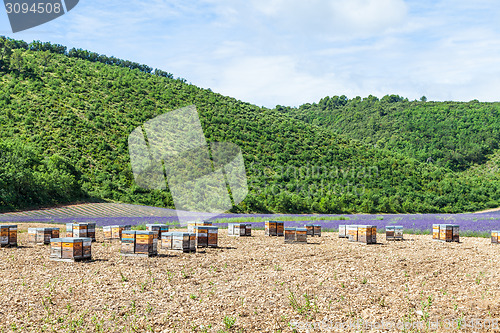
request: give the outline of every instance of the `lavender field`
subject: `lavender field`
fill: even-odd
[[[429,233],[434,223],[451,223],[460,225],[461,233],[473,235],[487,234],[490,230],[500,229],[500,212],[488,212],[490,213],[450,214],[379,214],[375,215],[363,214],[349,215],[323,214],[222,214],[211,220],[221,227],[226,227],[228,222],[247,222],[252,223],[253,228],[264,228],[264,220],[277,220],[284,221],[287,226],[302,226],[307,223],[319,224],[325,229],[337,229],[340,224],[367,224],[376,225],[381,232],[387,225],[402,225],[407,232],[422,233]],[[0,223],[25,222],[63,223],[72,222],[96,222],[98,226],[120,224],[143,225],[149,223],[163,223],[173,225],[179,225],[175,210],[152,207],[124,204],[108,203],[91,203],[40,210],[0,214]]]

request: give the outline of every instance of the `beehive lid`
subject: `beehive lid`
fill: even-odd
[[[403,226],[394,226],[395,229],[403,229]]]
[[[146,224],[146,227],[159,226],[157,227],[166,226],[165,224],[164,224]]]
[[[204,228],[211,230],[217,229],[220,227],[216,226],[205,226],[202,228]]]
[[[68,243],[81,242],[85,240],[91,239],[89,238],[78,238],[66,237],[64,238],[59,238],[60,240],[60,242]]]
[[[294,227],[286,227],[285,230],[288,231],[294,231],[299,229],[295,227]]]
[[[459,227],[459,225],[454,224],[450,225],[455,228],[455,227]]]
[[[169,236],[179,236],[194,235],[193,233],[183,232],[165,232],[161,234],[163,235],[162,236],[164,235]]]
[[[64,239],[66,238],[51,238],[50,241],[53,242],[64,242]]]
[[[139,235],[140,234],[152,235],[157,234],[153,231],[147,231],[141,230],[137,230],[136,233],[137,234]]]
[[[122,234],[136,234],[137,231],[135,230],[126,230],[122,231]]]
[[[296,228],[296,231],[307,231],[307,228]]]
[[[121,226],[119,225],[111,225],[106,227],[113,228],[118,228]]]
[[[17,225],[0,225],[0,228],[13,228],[13,227],[17,228]]]

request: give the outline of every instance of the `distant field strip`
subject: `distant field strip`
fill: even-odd
[[[367,224],[377,226],[379,232],[383,232],[388,225],[401,225],[407,233],[429,233],[432,228],[432,224],[447,223],[459,224],[462,235],[476,235],[486,236],[488,231],[500,229],[500,212],[490,212],[479,214],[353,214],[349,215],[311,214],[239,214],[225,213],[209,220],[220,227],[226,227],[228,223],[234,222],[251,223],[254,228],[263,228],[265,220],[272,220],[283,221],[288,227],[299,227],[309,223],[320,224],[324,230],[338,230],[339,224]],[[176,211],[172,209],[161,208],[137,205],[116,203],[85,203],[53,208],[0,214],[0,222],[52,222],[57,223],[80,222],[96,222],[98,226],[121,224],[127,224],[144,227],[147,223],[161,223],[179,226]],[[196,212],[192,216],[200,216]]]

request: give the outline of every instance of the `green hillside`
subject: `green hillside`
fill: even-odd
[[[249,179],[250,193],[242,203],[232,209],[236,212],[309,212],[332,213],[375,212],[461,212],[500,206],[500,182],[496,176],[482,177],[474,175],[465,176],[431,163],[422,163],[419,155],[406,156],[404,150],[393,151],[355,140],[356,136],[337,134],[320,121],[305,122],[286,112],[287,108],[265,109],[188,84],[182,79],[174,79],[171,74],[135,63],[82,50],[67,50],[62,46],[39,42],[30,44],[0,38],[0,210],[8,210],[95,198],[168,207],[173,207],[169,191],[151,191],[138,188],[134,182],[128,154],[127,139],[132,130],[160,114],[188,105],[196,105],[208,141],[228,141],[236,143],[242,149]]]
[[[381,99],[372,96],[362,99],[358,97],[350,100],[343,96],[324,97],[318,103],[302,105],[298,108],[278,107],[282,112],[311,124],[315,124],[369,145],[394,151],[416,159],[421,162],[431,163],[457,171],[465,170],[475,164],[484,164],[499,145],[500,135],[500,103],[481,103],[476,100],[469,102],[427,102],[424,97],[421,101],[409,101],[397,95],[388,95]]]

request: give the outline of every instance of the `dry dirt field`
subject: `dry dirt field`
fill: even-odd
[[[310,332],[375,331],[411,331],[449,332],[456,331],[470,332],[473,323],[476,332],[495,331],[495,320],[500,319],[500,246],[490,244],[490,239],[462,238],[460,243],[440,243],[431,240],[431,236],[406,235],[403,242],[386,242],[384,236],[379,234],[379,245],[354,244],[338,237],[337,233],[326,233],[320,238],[309,238],[309,244],[284,244],[283,238],[265,237],[263,230],[254,230],[252,238],[231,238],[226,236],[227,229],[219,230],[219,248],[202,250],[191,254],[160,251],[160,257],[145,259],[120,258],[118,243],[102,243],[102,229],[97,232],[97,242],[92,245],[93,262],[83,263],[54,262],[49,260],[49,247],[27,244],[27,227],[49,225],[35,224],[18,224],[20,248],[0,248],[0,290],[2,303],[0,307],[0,332],[293,332],[291,325],[299,332],[305,332],[308,323]],[[484,319],[474,323],[475,318]]]

